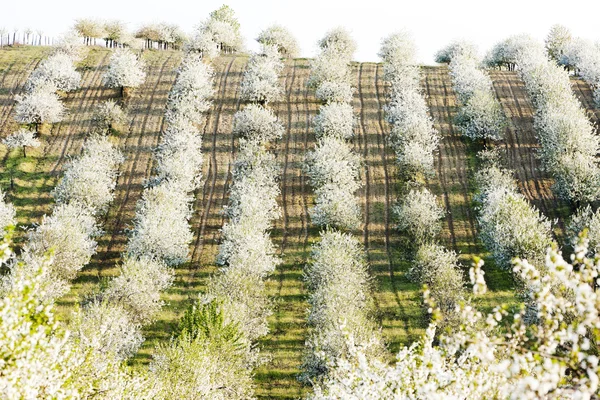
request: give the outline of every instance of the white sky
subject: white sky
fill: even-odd
[[[257,48],[254,39],[260,30],[275,22],[284,25],[294,33],[300,43],[302,56],[311,57],[315,52],[315,42],[329,29],[340,25],[349,29],[359,44],[355,59],[361,61],[378,61],[377,53],[381,38],[397,30],[405,29],[411,32],[419,50],[419,62],[432,65],[434,53],[453,39],[464,38],[476,43],[482,54],[498,41],[512,34],[528,33],[542,41],[552,24],[560,23],[570,28],[574,35],[600,41],[600,0],[555,1],[503,0],[491,2],[483,0],[410,0],[400,1],[364,0],[359,2],[322,0],[278,1],[270,0],[187,0],[103,0],[94,2],[82,0],[7,0],[0,10],[0,27],[41,29],[49,35],[56,35],[68,29],[76,18],[91,17],[124,20],[133,31],[143,22],[163,21],[178,24],[188,33],[199,22],[207,17],[209,12],[219,7],[225,2],[235,10],[248,48]]]

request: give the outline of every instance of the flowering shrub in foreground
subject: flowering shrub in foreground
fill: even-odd
[[[476,310],[467,302],[456,307],[462,321],[458,330],[441,335],[434,345],[436,323],[431,323],[421,340],[399,351],[396,363],[391,366],[368,354],[369,347],[359,342],[355,345],[349,332],[348,357],[338,358],[329,365],[330,371],[324,382],[318,385],[308,399],[390,399],[411,398],[420,399],[443,398],[474,399],[536,399],[545,398],[592,399],[597,395],[600,369],[594,343],[595,332],[600,328],[600,297],[596,291],[600,261],[600,257],[587,258],[587,239],[582,235],[569,264],[555,248],[548,249],[544,264],[545,274],[526,260],[514,259],[513,266],[515,273],[532,289],[527,294],[530,301],[539,305],[535,311],[537,323],[531,325],[525,321],[526,310],[521,309],[511,313],[506,306],[496,306],[489,315]],[[484,294],[487,289],[482,269],[483,262],[477,259],[470,271],[474,295]],[[554,286],[564,286],[571,295],[566,297],[554,294]]]

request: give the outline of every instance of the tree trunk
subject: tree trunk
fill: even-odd
[[[26,146],[23,146],[23,157],[26,158]]]
[[[121,98],[124,98],[125,87],[123,85],[121,88]]]

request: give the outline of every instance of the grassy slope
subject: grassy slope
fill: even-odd
[[[282,167],[282,216],[272,233],[283,260],[268,285],[275,302],[275,310],[270,320],[271,332],[260,344],[273,360],[256,371],[258,394],[261,398],[298,398],[306,391],[296,380],[306,334],[306,292],[302,284],[302,270],[311,245],[318,237],[318,230],[310,222],[307,213],[312,201],[312,192],[302,173],[301,165],[304,155],[316,143],[309,123],[319,108],[313,92],[305,87],[309,70],[308,60],[298,59],[287,62],[280,81],[286,90],[285,100],[271,105],[286,128],[286,134],[273,149]],[[364,229],[356,233],[363,241],[368,252],[379,319],[391,353],[418,337],[425,325],[418,286],[404,277],[411,263],[405,250],[406,240],[395,231],[391,208],[400,193],[393,153],[385,141],[390,128],[383,119],[382,107],[386,100],[381,65],[370,63],[353,65],[354,80],[358,89],[353,104],[359,120],[353,147],[364,157],[363,188],[359,193],[364,209]],[[195,233],[191,262],[179,268],[174,286],[164,295],[167,305],[156,323],[146,329],[147,340],[135,362],[147,363],[155,344],[168,339],[171,329],[182,309],[201,292],[214,265],[223,218],[220,212],[227,199],[231,168],[237,145],[231,134],[232,116],[240,106],[238,91],[247,56],[221,57],[215,61],[216,100],[204,126],[205,185],[197,191],[192,224]],[[148,80],[129,100],[130,122],[128,129],[113,138],[128,158],[121,168],[115,201],[104,220],[105,234],[99,241],[99,253],[76,281],[73,292],[60,301],[64,315],[81,296],[96,289],[102,280],[117,273],[115,266],[126,243],[125,229],[129,227],[145,180],[152,173],[151,150],[159,142],[165,104],[181,55],[174,52],[146,52],[143,56],[149,64]],[[15,189],[8,197],[18,208],[19,224],[39,222],[42,215],[51,211],[52,203],[50,194],[68,157],[78,153],[89,128],[92,109],[99,101],[118,97],[116,91],[102,87],[100,80],[109,57],[107,50],[92,50],[80,64],[84,88],[64,98],[70,112],[65,121],[47,129],[43,135],[43,147],[30,151],[26,160],[0,146],[0,185],[7,190],[11,168],[15,177]],[[452,123],[457,108],[446,68],[423,68],[423,86],[436,127],[443,136],[436,162],[436,176],[426,183],[448,210],[442,232],[442,242],[459,253],[466,267],[472,255],[488,255],[477,238],[476,214],[471,203],[474,188],[471,175],[476,167],[475,147],[462,138]],[[521,83],[514,73],[494,72],[492,76],[497,96],[510,120],[505,144],[510,167],[514,169],[524,194],[549,217],[560,219],[555,232],[560,236],[568,207],[554,199],[549,189],[552,181],[540,171],[534,152],[537,145],[532,128],[532,109]],[[0,49],[0,136],[4,137],[14,130],[13,95],[18,93],[28,74],[48,51],[41,48]],[[487,277],[492,291],[479,302],[486,308],[502,302],[514,302],[511,279],[487,260]],[[589,87],[574,79],[574,88],[586,107],[591,108]],[[598,113],[590,112],[597,123]]]

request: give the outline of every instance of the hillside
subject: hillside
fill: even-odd
[[[256,371],[257,394],[265,398],[297,398],[306,390],[296,381],[306,334],[306,294],[302,280],[302,269],[309,255],[310,244],[318,239],[318,229],[310,223],[308,212],[313,200],[312,191],[302,171],[303,156],[316,142],[310,123],[320,105],[306,84],[309,74],[309,59],[287,60],[281,79],[286,97],[272,106],[287,132],[273,149],[282,168],[280,203],[283,215],[271,233],[283,260],[268,284],[275,304],[275,311],[270,321],[270,334],[261,341],[261,346],[273,359]],[[366,161],[362,175],[364,185],[360,192],[364,221],[361,234],[367,252],[379,320],[392,357],[401,345],[408,344],[422,333],[426,323],[419,286],[405,278],[410,265],[404,237],[396,231],[392,208],[401,190],[394,155],[386,140],[389,127],[382,116],[386,89],[381,65],[374,63],[354,63],[353,70],[355,86],[354,109],[359,120],[353,145]],[[233,114],[244,105],[239,100],[239,87],[247,56],[223,56],[214,61],[216,95],[204,127],[204,186],[196,192],[192,225],[195,236],[190,251],[192,261],[177,269],[175,283],[165,296],[166,306],[156,322],[145,331],[147,340],[134,363],[148,363],[155,344],[169,340],[171,330],[182,311],[203,289],[210,273],[214,271],[223,217],[221,211],[227,200],[231,168],[238,145],[231,133]],[[99,241],[98,253],[77,279],[70,294],[60,301],[62,317],[68,318],[70,309],[84,296],[96,290],[106,278],[114,275],[144,182],[152,172],[152,151],[159,141],[167,97],[182,53],[171,51],[147,51],[142,55],[149,67],[146,83],[134,93],[126,104],[130,119],[128,129],[113,138],[127,159],[121,166],[115,199],[104,219],[104,234]],[[64,99],[68,114],[64,121],[43,132],[41,147],[31,151],[25,159],[0,145],[0,185],[17,208],[19,224],[29,227],[51,211],[52,201],[50,194],[69,158],[79,153],[90,126],[93,109],[99,102],[119,96],[118,90],[104,88],[101,82],[111,52],[103,49],[92,49],[78,67],[83,76],[81,89],[67,95]],[[486,251],[478,239],[476,213],[472,201],[476,146],[463,138],[453,123],[457,103],[446,67],[423,67],[422,86],[436,127],[443,136],[436,162],[436,176],[426,183],[447,210],[442,231],[443,244],[458,252],[465,268],[473,255],[486,256]],[[558,240],[563,236],[565,216],[571,213],[567,205],[553,196],[551,190],[552,180],[541,169],[535,154],[538,144],[533,131],[533,110],[522,82],[514,72],[491,71],[495,92],[509,121],[504,146],[508,154],[508,166],[515,171],[522,193],[549,218],[557,221],[554,230]],[[5,137],[14,130],[14,95],[19,93],[28,75],[49,51],[39,46],[0,50],[0,136]],[[515,303],[510,275],[495,268],[492,259],[486,259],[486,276],[490,290],[480,306],[490,307],[499,303]],[[597,126],[600,112],[592,108],[592,93],[585,82],[573,78],[574,91]],[[21,244],[26,233],[20,229],[16,239]],[[11,174],[15,186],[10,188]]]

